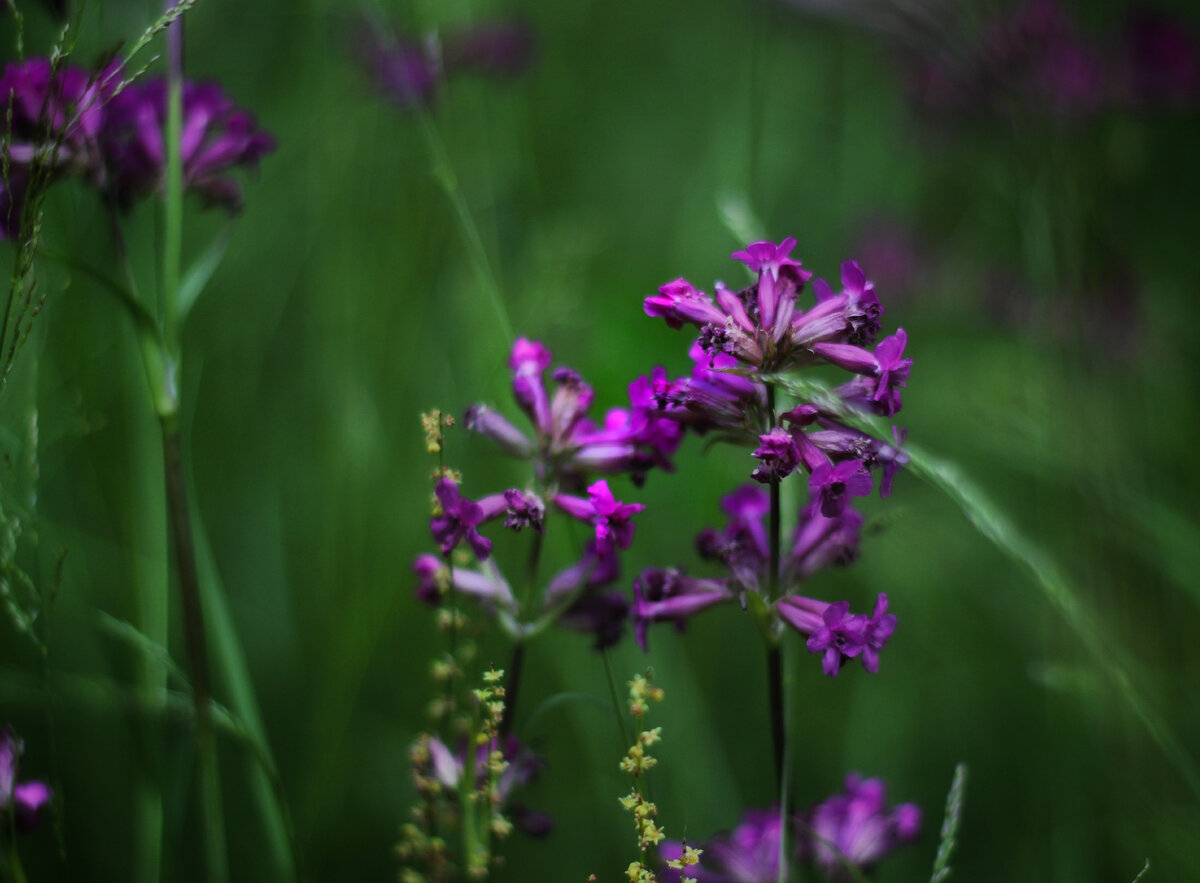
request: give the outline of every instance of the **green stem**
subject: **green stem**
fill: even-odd
[[[155,392],[162,433],[165,483],[169,520],[180,586],[186,646],[195,705],[201,780],[204,837],[208,879],[220,883],[228,879],[227,854],[220,793],[219,768],[211,715],[208,652],[203,608],[187,494],[174,365],[179,352],[178,322],[182,251],[183,184],[182,163],[183,20],[177,19],[166,28],[168,105],[164,139],[166,168],[162,247],[161,313],[163,320],[163,352],[160,360],[145,359],[147,366],[163,366],[163,377],[148,377]],[[168,12],[175,5],[167,0]]]
[[[513,337],[511,325],[500,289],[481,237],[458,181],[444,144],[428,112],[422,111],[418,115],[433,165],[432,173],[448,197],[466,242],[471,260],[496,314],[499,328],[507,344],[511,344]]]
[[[502,740],[510,733],[518,699],[525,653],[525,640],[519,640],[514,644],[513,653],[506,674],[505,694],[504,698],[505,706],[504,713],[499,728],[499,735]]]

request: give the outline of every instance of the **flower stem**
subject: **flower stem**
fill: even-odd
[[[421,110],[418,115],[433,166],[432,173],[445,192],[451,204],[467,245],[469,255],[489,299],[497,315],[498,329],[504,337],[506,345],[511,345],[514,337],[501,292],[481,237],[455,173],[444,144],[428,111]]]
[[[499,728],[499,737],[502,741],[511,731],[518,697],[525,654],[525,640],[520,640],[515,643],[510,663],[507,672],[505,687],[505,709]]]
[[[789,772],[787,762],[788,729],[782,648],[778,634],[772,630],[767,649],[768,698],[770,711],[774,765],[777,787],[777,796],[783,820],[780,833],[779,874],[777,879],[782,883],[789,879],[791,798],[788,783]],[[782,524],[780,480],[774,477],[769,485],[768,574],[768,602],[774,603],[781,595],[780,577]],[[775,383],[767,382],[766,387],[771,429],[778,425]]]
[[[168,101],[164,143],[166,173],[163,216],[161,305],[162,309],[165,376],[156,404],[162,429],[165,483],[169,524],[180,585],[186,646],[195,708],[200,766],[206,859],[208,879],[220,883],[228,879],[228,870],[216,745],[212,722],[208,653],[200,585],[187,494],[179,420],[175,362],[179,352],[178,319],[182,255],[183,179],[182,162],[183,20],[177,19],[166,28]],[[167,0],[168,11],[175,4]]]

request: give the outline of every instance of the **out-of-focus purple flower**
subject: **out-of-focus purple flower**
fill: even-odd
[[[181,153],[184,190],[199,194],[205,202],[235,212],[241,209],[243,198],[241,186],[229,173],[237,168],[252,169],[277,146],[271,135],[259,129],[253,116],[235,105],[214,82],[184,82],[182,93]],[[111,101],[103,137],[111,191],[116,202],[125,207],[164,186],[166,171],[165,127],[168,98],[168,83],[161,77],[131,84]]]
[[[880,593],[877,598],[876,605],[871,615],[866,621],[863,628],[863,645],[862,658],[864,668],[869,672],[878,673],[878,652],[892,635],[896,626],[896,615],[887,613],[888,599],[886,593]]]
[[[670,459],[682,436],[682,429],[661,411],[653,391],[654,379],[640,378],[630,386],[631,408],[611,409],[599,428],[586,415],[595,397],[592,388],[575,372],[564,367],[553,371],[554,393],[547,389],[543,376],[553,357],[543,344],[522,337],[514,343],[509,360],[514,398],[533,424],[534,438],[530,438],[505,418],[484,404],[468,409],[465,420],[467,428],[487,436],[513,457],[534,458],[540,480],[582,487],[586,473],[629,473],[639,485],[647,470],[655,466],[670,468]],[[652,377],[665,381],[665,374],[659,368]]]
[[[812,499],[819,500],[821,514],[829,518],[835,517],[843,512],[849,497],[870,495],[872,484],[870,474],[865,470],[862,460],[851,460],[832,465],[826,463],[816,468],[810,476],[809,488]]]
[[[825,870],[830,880],[841,881],[855,879],[846,867],[847,862],[859,871],[868,868],[890,851],[916,838],[920,830],[921,811],[914,803],[902,804],[888,810],[886,787],[880,778],[863,779],[856,773],[850,773],[845,779],[845,793],[835,795],[811,808],[801,819],[801,845],[803,852]]]
[[[440,47],[435,39],[415,40],[399,34],[383,34],[377,29],[365,25],[360,28],[355,41],[355,50],[359,60],[381,93],[400,108],[407,111],[431,105],[441,80]]]
[[[633,613],[637,641],[643,650],[647,649],[647,632],[650,622],[671,621],[681,630],[691,616],[716,604],[732,601],[735,596],[724,580],[689,577],[674,569],[647,568],[635,581]]]
[[[823,654],[822,667],[825,674],[836,677],[844,661],[863,655],[864,668],[873,673],[878,672],[878,652],[895,630],[896,616],[887,613],[887,595],[879,594],[873,615],[851,614],[849,602],[843,601],[831,603],[794,594],[776,601],[776,609],[783,620],[808,638],[806,645],[810,652]]]
[[[477,557],[482,561],[490,555],[492,542],[478,533],[477,527],[485,518],[485,512],[479,504],[462,497],[457,484],[450,477],[443,477],[436,486],[435,492],[443,513],[431,518],[431,530],[435,540],[440,543],[443,555],[447,555],[465,538]]]
[[[4,119],[0,124],[6,175],[0,186],[0,238],[15,238],[19,233],[28,188],[36,179],[44,186],[61,177],[79,173],[94,185],[103,181],[104,165],[99,138],[105,126],[108,103],[120,82],[121,66],[114,61],[98,72],[72,67],[54,67],[48,59],[34,58],[21,63],[9,63],[0,77],[0,104],[4,109]]]
[[[598,541],[590,540],[580,560],[557,573],[549,582],[543,600],[543,609],[547,611],[562,610],[557,621],[569,628],[593,635],[595,649],[602,649],[617,643],[623,633],[629,610],[629,602],[621,591],[599,591],[615,582],[619,575],[619,561],[614,549],[604,554],[598,551]]]
[[[447,33],[444,39],[443,60],[447,72],[469,71],[491,76],[515,76],[528,69],[534,58],[534,37],[532,29],[528,24],[518,21],[497,20],[488,22],[481,22],[460,30]]]
[[[914,228],[897,220],[875,217],[863,223],[856,238],[852,253],[859,255],[863,263],[871,268],[875,279],[888,294],[890,302],[894,303],[897,297],[904,298],[915,294],[919,286],[928,273],[928,260],[925,246]]]
[[[1058,0],[1031,0],[1010,5],[980,26],[965,15],[942,29],[939,46],[914,57],[909,79],[914,106],[922,114],[937,119],[970,118],[992,124],[996,119],[1031,114],[1071,122],[1096,113],[1111,97],[1111,74],[1104,62],[1109,53],[1080,33],[1072,16]]]
[[[554,822],[546,814],[533,811],[513,802],[513,794],[532,782],[546,766],[546,762],[515,736],[511,734],[496,742],[475,746],[473,768],[467,771],[468,747],[464,745],[454,753],[437,737],[429,737],[426,745],[428,756],[421,774],[436,779],[450,794],[458,793],[463,774],[471,775],[470,787],[474,789],[489,776],[490,755],[498,746],[506,765],[497,778],[495,792],[501,810],[510,814],[514,823],[533,836],[543,836],[551,830]]]
[[[692,866],[687,869],[687,876],[697,879],[697,883],[774,883],[778,878],[782,827],[780,813],[776,807],[764,810],[750,809],[743,814],[741,823],[730,832],[718,835],[703,844],[700,866]],[[664,841],[658,849],[661,862],[678,859],[682,854],[684,845],[679,841]],[[664,867],[660,877],[666,883],[680,883],[681,870]]]
[[[1181,20],[1165,12],[1150,10],[1138,10],[1127,19],[1121,33],[1122,81],[1129,100],[1135,107],[1147,108],[1168,105],[1194,105],[1200,97],[1200,44],[1194,31]]]
[[[593,649],[601,650],[619,643],[629,616],[630,606],[623,592],[614,589],[611,591],[586,591],[559,617],[558,622],[567,627],[593,636]]]
[[[474,598],[490,611],[502,610],[509,612],[515,611],[516,603],[510,587],[491,560],[486,561],[479,570],[463,567],[450,567],[442,560],[432,554],[422,554],[414,561],[413,569],[418,581],[415,593],[418,599],[432,606],[441,604],[444,591],[451,590]]]
[[[819,501],[813,501],[803,508],[792,539],[792,547],[789,553],[792,570],[803,580],[820,570],[849,563],[857,558],[860,535],[863,520],[861,515],[848,506],[838,516],[828,517],[821,515]]]
[[[0,733],[0,827],[7,827],[10,823],[20,832],[27,832],[36,826],[42,809],[52,799],[53,790],[41,781],[18,782],[19,764],[24,748],[23,743],[7,728]]]
[[[353,50],[378,89],[402,110],[410,111],[432,106],[439,90],[447,79],[462,73],[476,73],[493,78],[516,76],[527,69],[533,61],[533,31],[524,21],[496,20],[445,31],[441,37],[435,33],[419,40],[369,23],[360,24],[354,39]]]
[[[601,555],[610,554],[615,549],[627,549],[631,544],[634,532],[634,526],[631,520],[632,516],[644,510],[645,505],[637,503],[623,503],[615,499],[605,480],[600,480],[587,488],[588,496],[586,500],[572,495],[558,494],[553,501],[569,515],[594,525],[595,530],[596,548]]]

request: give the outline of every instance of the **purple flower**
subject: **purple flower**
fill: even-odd
[[[431,518],[431,530],[435,540],[440,543],[443,555],[448,555],[465,537],[478,559],[483,560],[491,553],[492,542],[478,533],[477,525],[485,519],[485,512],[480,505],[461,496],[457,484],[448,477],[443,477],[437,484],[435,492],[443,513]]]
[[[508,612],[515,612],[516,602],[510,587],[492,560],[485,562],[480,570],[461,567],[448,567],[444,561],[431,554],[422,554],[414,561],[413,568],[418,580],[415,592],[418,599],[432,606],[440,605],[445,591],[450,590],[475,598],[490,612],[494,613],[498,609]]]
[[[440,50],[435,39],[415,40],[396,33],[386,34],[379,28],[364,24],[358,30],[355,41],[355,51],[358,59],[380,92],[402,110],[408,111],[431,106],[441,81]]]
[[[512,801],[514,793],[530,784],[546,766],[546,761],[512,734],[502,739],[475,747],[473,768],[467,771],[467,759],[470,753],[465,743],[454,753],[437,737],[427,737],[424,746],[427,751],[419,756],[418,771],[421,776],[435,779],[449,794],[458,795],[463,774],[471,775],[471,785],[485,781],[490,774],[490,754],[499,747],[506,766],[497,778],[495,792],[500,809],[510,816],[517,825],[533,836],[545,836],[554,825],[549,816],[529,809]]]
[[[874,339],[882,309],[872,287],[856,262],[847,262],[843,267],[844,291],[835,295],[823,281],[814,286],[815,306],[806,312],[799,306],[796,298],[811,275],[789,256],[796,240],[788,238],[778,245],[768,242],[755,242],[733,255],[759,276],[756,283],[736,293],[718,282],[711,297],[681,278],[661,287],[658,294],[645,298],[645,313],[665,319],[672,328],[691,323],[699,328],[702,346],[709,355],[726,354],[745,366],[771,371],[786,371],[814,364],[819,358],[812,349],[818,343],[866,344]]]
[[[799,451],[790,434],[784,428],[778,427],[759,437],[760,445],[751,455],[762,462],[752,471],[751,476],[755,481],[766,484],[777,482],[793,472],[799,463]]]
[[[716,836],[703,845],[700,865],[688,868],[687,874],[701,883],[775,883],[779,874],[779,858],[782,827],[780,813],[776,807],[764,810],[750,809],[743,814],[742,822],[730,832]],[[679,859],[684,849],[680,841],[664,841],[659,848],[659,857],[662,862]],[[678,883],[682,876],[679,869],[664,868],[660,877],[667,883]]]
[[[517,403],[533,424],[534,436],[532,440],[499,414],[483,404],[469,408],[465,420],[467,427],[492,439],[507,453],[524,458],[535,458],[539,479],[575,487],[583,486],[586,472],[617,473],[629,471],[638,485],[652,466],[668,467],[683,430],[663,413],[653,390],[654,382],[665,381],[665,373],[657,368],[653,380],[641,377],[630,386],[631,408],[610,410],[602,427],[598,427],[586,416],[595,396],[590,386],[575,372],[567,368],[555,369],[553,395],[546,387],[543,376],[551,361],[551,352],[541,344],[521,337],[514,343],[509,362],[513,375],[512,389]]]
[[[792,570],[800,579],[805,580],[817,571],[838,565],[850,563],[857,558],[860,535],[863,520],[861,515],[848,506],[837,516],[827,517],[820,513],[819,501],[812,501],[801,510],[800,518],[793,535],[789,558]]]
[[[1200,44],[1195,33],[1181,20],[1167,13],[1142,9],[1133,13],[1123,26],[1122,47],[1125,87],[1132,102],[1138,106],[1149,107],[1179,103],[1194,104],[1200,97]]]
[[[734,595],[723,580],[690,578],[674,569],[648,568],[634,581],[634,599],[633,611],[637,641],[643,650],[647,650],[647,632],[650,622],[672,621],[681,629],[691,616],[713,605],[733,600]]]
[[[5,179],[0,184],[0,238],[14,238],[19,235],[30,184],[37,179],[45,185],[67,174],[82,174],[92,183],[103,181],[104,165],[99,139],[105,125],[108,103],[120,81],[121,68],[115,61],[96,73],[72,67],[55,68],[48,59],[35,58],[21,63],[9,63],[0,77],[0,99],[6,119],[3,123],[3,150],[6,169]]]
[[[825,463],[814,469],[810,477],[809,488],[812,497],[819,500],[821,514],[830,518],[837,516],[844,510],[848,497],[869,495],[872,485],[870,474],[864,468],[862,460],[851,460],[840,463],[835,466]]]
[[[258,128],[254,116],[236,107],[216,83],[183,83],[181,149],[184,190],[199,194],[207,204],[220,206],[236,213],[242,206],[241,185],[228,173],[237,167],[255,169],[260,159],[275,150],[275,139]],[[112,100],[104,132],[104,144],[110,178],[109,185],[116,202],[124,207],[163,187],[166,174],[165,128],[168,97],[167,81],[161,77],[132,84]]]
[[[603,592],[589,591],[579,596],[577,600],[569,606],[557,621],[567,627],[593,636],[593,649],[602,650],[618,643],[623,633],[629,615],[630,605],[624,594],[617,590]]]
[[[529,527],[538,532],[544,532],[544,524],[545,506],[540,497],[530,492],[523,492],[515,488],[507,490],[503,493],[506,504],[506,515],[504,526],[518,532],[525,527]]]
[[[878,650],[882,648],[895,630],[896,616],[887,613],[887,595],[879,594],[873,615],[850,614],[849,601],[830,603],[794,594],[776,601],[776,609],[783,620],[808,638],[806,646],[811,653],[823,653],[822,668],[826,675],[837,676],[844,661],[863,655],[864,668],[873,673],[878,672]]]
[[[641,503],[622,503],[614,498],[606,482],[601,480],[588,487],[588,499],[562,494],[556,496],[554,502],[571,516],[592,524],[595,528],[596,549],[603,555],[611,553],[615,548],[627,549],[632,542],[634,527],[631,517],[646,507]]]
[[[874,610],[863,626],[863,643],[862,658],[864,668],[869,672],[878,673],[878,652],[892,635],[896,626],[896,615],[887,613],[888,599],[886,593],[879,593]]]
[[[801,844],[803,851],[828,873],[831,880],[854,880],[844,864],[848,863],[858,869],[865,869],[897,847],[916,838],[920,828],[921,810],[914,804],[902,804],[888,811],[886,787],[880,778],[863,779],[856,773],[850,773],[845,779],[845,793],[836,795],[812,807],[802,818],[802,827],[808,831]]]
[[[53,798],[53,790],[41,781],[18,782],[19,762],[24,748],[23,743],[9,729],[0,731],[0,827],[7,827],[10,823],[20,832],[27,832],[36,826],[42,809]]]
[[[619,577],[619,561],[614,549],[604,554],[598,551],[598,543],[593,539],[588,544],[584,554],[578,562],[567,567],[554,576],[547,587],[543,601],[543,609],[547,611],[561,610],[558,621],[569,628],[593,635],[595,649],[601,649],[616,644],[623,633],[629,610],[629,602],[620,591],[599,591],[612,583]]]
[[[462,30],[447,34],[444,40],[443,59],[447,72],[471,71],[490,76],[515,76],[526,70],[533,61],[534,36],[531,28],[525,22],[498,20],[478,23]]]
[[[421,41],[367,22],[360,25],[354,41],[354,52],[379,90],[399,108],[408,111],[431,107],[438,91],[447,77],[462,72],[473,72],[492,77],[514,76],[528,68],[533,58],[533,34],[529,26],[521,22],[497,20],[447,32],[441,41],[433,34]]]

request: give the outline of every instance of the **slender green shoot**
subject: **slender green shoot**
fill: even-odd
[[[957,841],[957,835],[964,803],[967,774],[967,767],[964,762],[956,765],[951,785],[947,797],[945,812],[940,834],[940,841],[933,867],[930,883],[943,883],[951,874],[950,860]]]

